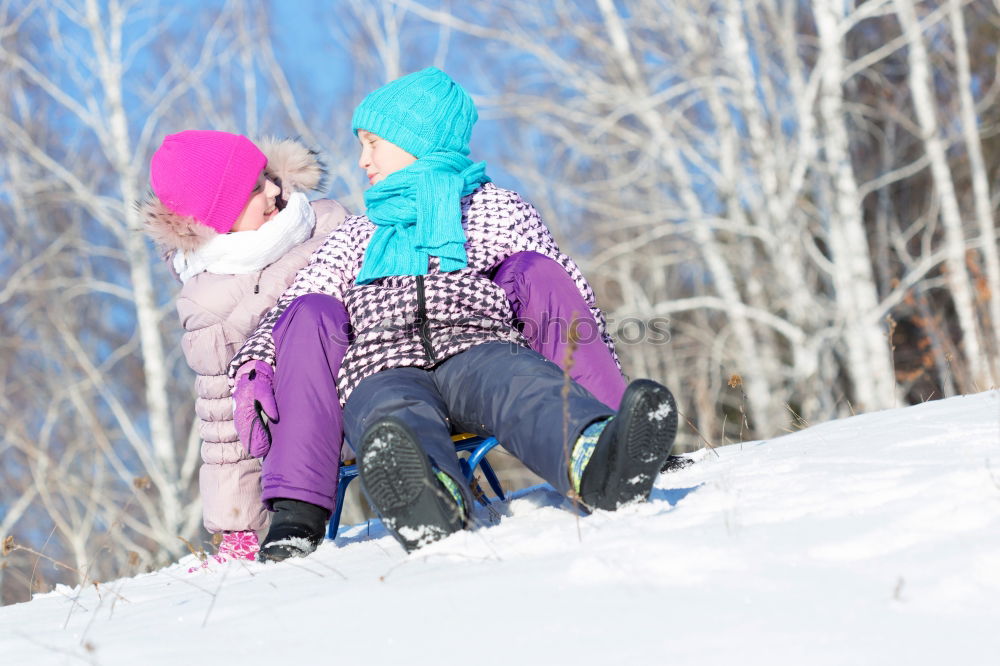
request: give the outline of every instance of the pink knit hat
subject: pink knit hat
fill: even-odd
[[[188,216],[220,233],[228,233],[244,209],[267,162],[265,155],[248,139],[240,135],[216,131],[188,130],[167,136],[152,158],[150,168],[150,183],[155,194],[167,208],[179,215]]]

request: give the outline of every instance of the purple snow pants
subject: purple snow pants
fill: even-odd
[[[262,463],[262,499],[269,509],[272,500],[282,498],[304,501],[334,511],[343,434],[343,417],[335,382],[349,341],[349,317],[343,304],[334,297],[316,293],[300,297],[291,303],[275,324],[273,333],[277,361],[274,386],[279,419],[270,425],[272,444]]]
[[[534,252],[522,252],[511,255],[499,265],[493,281],[504,289],[515,315],[522,324],[522,332],[532,349],[561,367],[565,367],[570,328],[575,319],[578,323],[578,341],[570,371],[570,377],[589,391],[600,401],[617,411],[627,384],[607,346],[601,338],[596,321],[591,313],[589,306],[568,274],[556,261]]]
[[[280,419],[270,426],[272,445],[262,464],[262,499],[269,508],[272,500],[282,498],[304,501],[334,511],[343,435],[343,417],[335,383],[348,344],[349,316],[340,300],[321,294],[309,294],[293,301],[278,320],[273,333],[276,349],[275,395]],[[499,265],[493,281],[503,287],[532,349],[563,368],[571,322],[578,319],[579,340],[570,374],[573,379],[614,411],[619,407],[626,383],[609,351],[597,332],[597,324],[574,282],[558,263],[533,251],[514,254]]]

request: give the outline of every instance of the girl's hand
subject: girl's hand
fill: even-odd
[[[233,391],[234,409],[234,423],[241,442],[251,457],[264,457],[269,451],[271,440],[268,423],[277,421],[279,416],[273,388],[273,368],[263,361],[251,360],[241,366],[236,376],[235,387]]]

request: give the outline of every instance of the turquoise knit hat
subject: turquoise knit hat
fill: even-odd
[[[463,88],[440,69],[432,67],[408,75],[387,84],[367,95],[353,112],[352,125],[355,135],[360,130],[369,131],[393,143],[418,158],[434,152],[445,151],[468,155],[472,128],[479,117],[471,98]]]

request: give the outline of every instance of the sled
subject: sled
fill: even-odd
[[[495,437],[484,437],[467,433],[452,436],[457,453],[468,453],[467,457],[460,457],[459,462],[466,481],[472,484],[476,468],[480,467],[490,487],[498,498],[502,501],[506,499],[498,478],[495,472],[485,456],[493,448],[499,444]],[[348,485],[358,476],[357,463],[341,465],[338,476],[337,498],[335,511],[328,524],[327,538],[335,541],[339,528],[339,523]],[[485,507],[489,502],[484,493],[480,491],[473,493]]]

